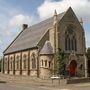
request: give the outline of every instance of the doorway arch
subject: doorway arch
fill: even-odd
[[[77,62],[74,60],[72,60],[69,65],[69,74],[71,77],[75,76],[77,67]]]

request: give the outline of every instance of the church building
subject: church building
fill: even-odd
[[[29,27],[28,26],[27,24],[23,24],[23,29],[19,34],[6,49],[3,53],[4,54],[3,61],[3,66],[2,71],[4,74],[17,75],[25,75],[42,78],[42,79],[49,78],[54,74],[56,74],[55,71],[57,71],[57,68],[55,68],[57,65],[56,61],[54,57],[57,50],[59,48],[63,50],[65,54],[65,61],[66,63],[65,70],[68,70],[70,76],[74,76],[87,77],[87,63],[86,52],[85,39],[85,35],[83,25],[83,20],[79,21],[72,9],[71,6],[68,10],[59,14],[57,14],[56,9],[53,16],[47,19]]]

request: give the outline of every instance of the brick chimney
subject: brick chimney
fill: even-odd
[[[23,24],[22,27],[23,30],[27,28],[28,28],[28,24]]]

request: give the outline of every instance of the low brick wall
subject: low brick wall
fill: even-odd
[[[65,83],[69,84],[82,83],[90,82],[90,78],[80,78],[76,79],[67,79],[67,82]]]

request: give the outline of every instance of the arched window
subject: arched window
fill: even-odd
[[[68,38],[68,43],[67,41],[68,46],[68,50],[71,50],[71,41],[69,36]]]
[[[66,35],[65,38],[65,50],[71,50],[71,41],[69,35]]]
[[[67,38],[65,38],[65,50],[67,50]]]
[[[43,58],[41,61],[41,66],[43,66]]]
[[[77,49],[77,45],[76,36],[72,25],[70,25],[66,28],[68,29],[65,31],[65,50],[68,51],[66,50],[70,51],[72,50],[76,51]]]
[[[11,56],[10,60],[11,58],[10,63],[10,68],[12,71],[13,65],[13,60],[12,62],[13,58]]]
[[[76,52],[77,50],[77,43],[76,39],[74,39],[75,49]]]
[[[18,71],[19,67],[19,56],[17,54],[16,61],[16,68]]]
[[[49,61],[49,69],[51,66],[51,61]]]
[[[45,60],[45,67],[47,67],[47,60]]]
[[[74,35],[71,40],[71,50],[75,50],[75,46],[74,48],[75,44],[74,42],[75,38]]]
[[[8,67],[8,60],[9,59],[5,58],[4,67],[6,71]]]
[[[68,50],[68,46],[69,38],[67,34],[65,37],[65,50]]]
[[[79,68],[80,68],[81,71],[83,69],[83,65],[81,64]]]
[[[35,53],[32,53],[31,57],[32,63],[32,69],[36,69],[36,57]]]
[[[23,69],[26,69],[26,62],[27,58],[26,54],[24,54],[23,59]]]

